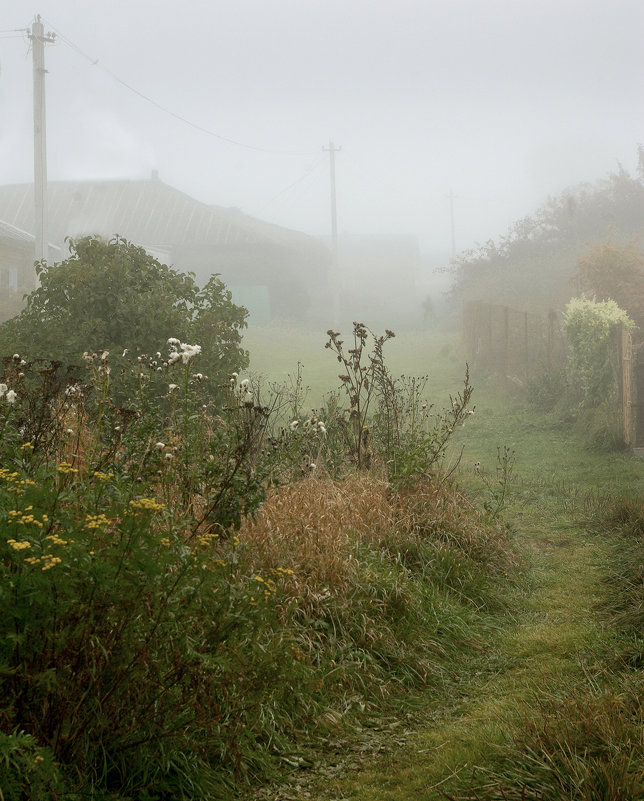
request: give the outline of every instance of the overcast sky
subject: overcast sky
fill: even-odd
[[[265,220],[316,235],[330,232],[328,140],[343,148],[336,156],[338,226],[341,233],[417,234],[423,250],[451,252],[449,192],[453,192],[457,250],[503,235],[511,224],[572,184],[597,181],[621,164],[634,173],[638,143],[644,143],[644,2],[637,0],[260,0],[156,2],[142,0],[43,0],[31,8],[24,0],[2,0],[0,22],[0,184],[33,181],[31,50],[26,35],[12,31],[29,28],[37,13],[59,37],[46,47],[49,180],[147,177],[157,169],[162,180],[207,203],[234,207]]]

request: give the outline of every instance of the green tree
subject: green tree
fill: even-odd
[[[18,353],[25,359],[43,357],[69,363],[81,363],[84,353],[111,351],[112,379],[117,383],[127,372],[124,350],[134,355],[161,353],[161,358],[167,357],[167,339],[172,338],[202,347],[197,368],[215,388],[232,372],[248,365],[248,354],[240,347],[247,310],[232,303],[231,294],[216,275],[201,290],[191,276],[161,263],[143,249],[117,236],[108,241],[94,235],[77,240],[69,240],[70,257],[52,266],[42,263],[36,267],[41,285],[29,295],[26,308],[16,317],[0,325],[0,353]]]
[[[637,240],[622,245],[610,241],[597,245],[581,256],[578,263],[578,274],[580,289],[588,296],[593,296],[599,301],[612,299],[622,308],[626,310],[630,316],[641,329],[644,325],[644,254]]]
[[[577,263],[582,252],[608,240],[621,247],[644,234],[644,159],[637,176],[633,177],[622,169],[600,182],[574,187],[547,201],[536,213],[513,224],[506,235],[459,255],[453,264],[454,278],[452,294],[459,302],[480,301],[504,304],[545,313],[552,309],[562,309],[570,299],[581,291]]]

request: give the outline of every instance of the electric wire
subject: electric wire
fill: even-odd
[[[296,180],[278,192],[267,201],[258,211],[254,212],[252,216],[258,216],[264,212],[272,203],[282,196],[288,193],[298,185],[311,176],[314,171],[318,169],[321,164],[326,161],[326,157],[322,157],[302,175]]]
[[[166,114],[202,133],[232,145],[253,151],[266,153],[274,155],[303,157],[312,155],[310,153],[276,150],[247,144],[231,138],[226,137],[194,122],[161,104],[125,81],[109,69],[101,64],[98,59],[94,59],[62,33],[49,20],[42,20],[55,32],[57,37],[78,54],[85,59],[93,66],[97,66],[117,83]]]

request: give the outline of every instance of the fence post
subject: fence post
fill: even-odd
[[[556,313],[554,310],[550,310],[548,314],[547,352],[547,367],[549,377],[552,373],[553,359],[554,330],[556,318]]]
[[[504,305],[503,327],[504,325],[503,336],[502,364],[503,376],[503,384],[507,387],[509,367],[509,307],[505,306]]]
[[[524,377],[527,379],[529,375],[529,368],[530,364],[529,355],[529,346],[528,323],[528,314],[527,310],[524,314],[524,335],[525,357],[525,372]]]
[[[633,374],[632,341],[631,333],[620,326],[619,339],[619,359],[620,373],[619,390],[623,419],[623,431],[624,443],[629,447],[635,446],[637,434],[636,430],[637,422],[636,417],[633,413]]]

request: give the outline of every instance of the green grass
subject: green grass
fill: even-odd
[[[274,323],[260,326],[251,325],[244,334],[243,345],[250,353],[249,373],[280,384],[287,383],[296,376],[299,362],[302,366],[304,385],[310,389],[309,395],[310,405],[317,408],[325,394],[341,385],[338,379],[339,366],[332,353],[324,347],[328,339],[325,330],[313,330]],[[439,395],[445,391],[453,393],[461,388],[466,364],[454,336],[435,331],[403,332],[386,344],[385,353],[386,361],[394,375],[430,375],[430,387],[435,387]],[[348,338],[351,331],[342,331]],[[374,330],[376,336],[384,332]]]
[[[484,381],[475,382],[477,409],[456,432],[445,462],[462,488],[430,476],[396,489],[377,471],[344,470],[341,482],[314,471],[293,482],[274,452],[280,443],[255,434],[266,410],[246,403],[242,384],[234,383],[226,408],[211,410],[186,365],[184,402],[166,413],[136,415],[124,438],[119,417],[104,419],[104,439],[96,434],[91,407],[61,403],[23,388],[17,405],[3,407],[1,512],[5,536],[0,564],[5,572],[4,686],[12,686],[16,699],[32,698],[28,717],[23,700],[3,706],[0,758],[19,783],[36,768],[43,790],[30,798],[44,797],[59,768],[102,798],[247,797],[253,785],[297,768],[289,784],[258,790],[257,797],[405,801],[412,798],[499,798],[504,789],[537,791],[552,779],[551,754],[571,799],[586,775],[596,777],[612,794],[586,800],[620,799],[642,763],[633,722],[641,710],[639,687],[628,672],[640,658],[631,646],[638,619],[629,610],[641,602],[637,564],[644,514],[639,500],[611,502],[618,494],[636,496],[644,463],[628,455],[585,450],[572,428],[553,416],[538,415],[519,402],[505,404]],[[313,403],[338,385],[335,359],[318,334],[269,326],[248,332],[254,375],[287,382],[302,361]],[[457,342],[436,333],[406,334],[387,343],[388,364],[393,374],[429,375],[429,399],[440,411],[461,388],[466,367]],[[57,432],[72,424],[75,443],[56,435],[34,446],[19,415],[41,420],[37,409],[61,409]],[[293,464],[310,459],[308,439],[292,437]],[[578,747],[596,719],[598,731],[587,763]],[[218,529],[195,529],[194,511],[205,507]],[[497,454],[507,447],[515,460],[505,475],[497,473]],[[50,642],[54,667],[43,661],[42,642]],[[89,685],[105,688],[88,704]],[[113,691],[115,674],[130,694]],[[253,521],[243,516],[261,503],[261,512]],[[277,492],[268,492],[271,477],[283,482]],[[49,725],[41,709],[54,709]],[[587,701],[592,716],[578,715]],[[26,634],[16,638],[16,620]],[[132,739],[145,729],[147,741]]]
[[[367,801],[413,801],[446,797],[462,799],[543,798],[597,801],[638,799],[638,771],[644,770],[644,742],[628,715],[641,715],[641,689],[633,686],[631,675],[615,658],[629,644],[633,660],[633,635],[613,626],[608,612],[631,605],[637,554],[624,557],[625,546],[600,522],[612,499],[641,497],[644,461],[627,452],[602,452],[584,447],[577,428],[553,413],[538,413],[520,398],[508,402],[492,384],[474,377],[476,412],[455,436],[450,457],[457,478],[475,504],[482,505],[497,483],[497,448],[510,447],[516,459],[509,483],[508,506],[501,514],[531,566],[526,583],[508,589],[513,613],[470,663],[454,675],[452,691],[415,700],[425,722],[407,723],[406,735],[384,744],[377,732],[321,768],[323,779],[300,777],[274,798]],[[437,341],[414,346],[411,335],[405,346],[406,372],[419,374],[430,364],[431,387],[437,399],[455,391],[462,365],[456,346]],[[580,711],[587,707],[596,721],[596,731]],[[584,739],[588,740],[588,756],[584,758]]]

